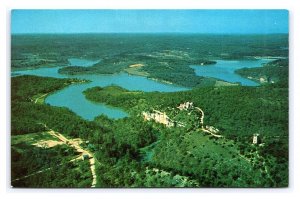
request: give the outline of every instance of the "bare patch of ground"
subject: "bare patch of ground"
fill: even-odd
[[[144,64],[138,63],[137,64],[133,64],[128,67],[130,68],[136,68],[146,66]]]
[[[37,147],[44,148],[50,148],[54,147],[58,145],[64,144],[64,143],[60,141],[50,140],[43,140],[39,141],[35,143],[31,144]]]

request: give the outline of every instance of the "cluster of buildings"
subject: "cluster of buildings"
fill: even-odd
[[[219,129],[215,128],[216,127],[206,125],[205,128],[207,130],[215,134],[219,133]]]
[[[142,112],[143,118],[147,121],[153,120],[158,123],[162,124],[169,128],[172,127],[183,127],[187,126],[183,123],[170,119],[165,112],[161,112],[157,110],[153,110],[150,112]],[[219,133],[219,129],[215,128],[216,127],[206,125],[205,128],[203,124],[204,116],[204,112],[198,107],[194,107],[193,102],[186,102],[181,104],[177,107],[180,111],[185,110],[195,109],[199,111],[200,115],[199,121],[201,125],[201,128],[203,131],[208,133],[215,137],[222,137],[224,136],[217,134]],[[252,144],[256,145],[260,143],[259,134],[253,134],[252,140]]]
[[[144,119],[148,121],[153,120],[159,123],[163,124],[168,127],[174,127],[174,121],[169,118],[166,114],[165,112],[161,112],[156,110],[153,110],[153,112],[142,112],[142,114],[144,117]]]
[[[187,102],[180,104],[177,108],[180,110],[187,110],[193,108],[194,108],[193,103],[194,102]]]
[[[160,123],[166,126],[167,127],[184,127],[185,125],[183,123],[176,121],[173,120],[168,117],[165,112],[161,112],[157,110],[153,110],[152,112],[142,112],[144,119],[148,121],[153,120],[158,123]]]
[[[154,110],[150,112],[142,112],[144,119],[148,121],[153,120],[158,123],[160,123],[166,126],[167,127],[185,127],[185,124],[181,122],[170,119],[165,112],[161,112],[157,110]],[[193,102],[184,102],[177,107],[180,111],[185,110],[189,110],[193,108],[194,108]],[[202,118],[201,118],[202,120],[204,119]]]
[[[164,124],[167,127],[184,127],[185,125],[184,123],[176,121],[173,120],[168,117],[165,112],[161,112],[157,110],[154,110],[150,112],[142,112],[144,119],[148,121],[153,120],[158,123]],[[194,108],[193,103],[194,102],[186,102],[181,104],[177,107],[177,108],[182,111],[183,110],[188,110]]]
[[[165,112],[161,112],[157,110],[154,110],[150,112],[142,112],[142,114],[145,120],[148,121],[153,120],[158,123],[160,123],[170,128],[171,127],[184,127],[187,125],[186,124],[170,119]],[[193,102],[184,102],[177,107],[180,111],[185,110],[189,110],[194,109],[198,111],[199,113],[199,120],[201,127],[202,130],[216,137],[223,137],[220,135],[218,135],[219,131],[220,130],[212,126],[207,126],[206,124],[205,128],[203,124],[204,117],[204,113],[201,108],[197,107],[194,107]]]

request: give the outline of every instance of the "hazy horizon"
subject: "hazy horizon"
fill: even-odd
[[[11,33],[14,34],[123,34],[127,33],[138,34],[212,34],[220,35],[271,34],[288,34],[288,10],[12,10],[11,15]]]
[[[117,35],[118,34],[123,35],[121,34],[127,35],[125,34],[132,35],[130,34],[135,35],[217,35],[228,36],[233,35],[231,36],[246,35],[252,36],[259,35],[287,35],[290,33],[226,33],[205,33],[181,32],[88,32],[82,33],[82,32],[62,33],[57,33],[45,32],[43,33],[10,33],[13,35],[106,35],[113,34]]]

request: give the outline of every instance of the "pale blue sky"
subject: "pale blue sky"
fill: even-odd
[[[11,16],[11,32],[13,33],[132,33],[161,33],[165,32],[186,33],[203,33],[226,34],[257,34],[280,33],[288,33],[288,10],[13,10]]]

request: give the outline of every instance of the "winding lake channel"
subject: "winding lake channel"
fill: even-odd
[[[105,105],[105,104],[91,102],[85,98],[83,91],[91,87],[100,86],[102,87],[110,85],[118,85],[129,90],[138,90],[146,92],[156,91],[165,92],[173,92],[186,90],[190,89],[170,84],[167,84],[152,80],[145,77],[129,75],[127,73],[123,73],[107,75],[102,74],[92,75],[67,75],[59,74],[58,71],[62,67],[53,67],[49,68],[41,68],[30,70],[20,70],[12,73],[11,76],[22,75],[33,75],[45,77],[66,78],[75,78],[89,80],[92,82],[73,84],[58,91],[48,96],[45,100],[45,102],[53,106],[66,107],[70,109],[83,118],[89,120],[93,120],[97,115],[104,114],[111,118],[117,119],[128,116],[127,113],[120,109]],[[233,73],[237,69],[247,67],[249,68],[262,66],[262,64],[271,61],[270,59],[258,59],[256,60],[234,61],[217,60],[217,64],[208,66],[191,66],[195,71],[196,75],[216,78],[230,82],[239,82],[243,85],[248,86],[255,86],[259,84]],[[95,61],[73,58],[69,60],[71,66],[76,66],[89,67],[99,62],[101,60],[93,60]]]
[[[236,61],[226,60],[215,60],[217,63],[213,65],[201,66],[189,66],[195,70],[196,75],[200,76],[217,78],[228,82],[235,83],[241,83],[241,85],[246,86],[258,86],[259,84],[255,82],[245,78],[235,73],[235,70],[243,68],[247,68],[260,67],[263,65],[275,59],[256,59],[254,60],[240,60]]]

